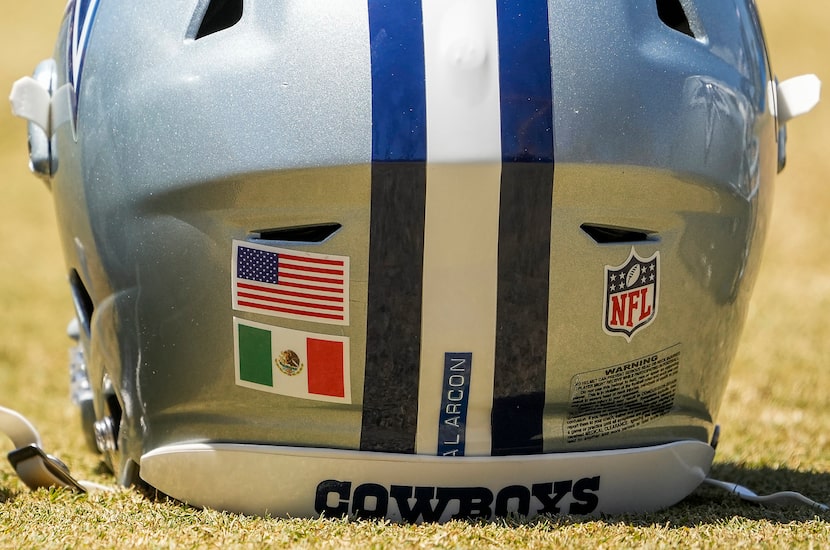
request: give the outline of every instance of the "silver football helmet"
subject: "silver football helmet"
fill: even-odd
[[[351,515],[415,521],[546,513],[596,514],[653,510],[671,505],[692,492],[708,473],[715,451],[716,420],[759,262],[775,175],[785,162],[784,123],[818,101],[815,77],[776,84],[753,0],[566,1],[424,0],[319,2],[242,0],[70,0],[54,55],[12,93],[16,112],[30,120],[31,165],[52,187],[76,316],[73,386],[89,439],[124,484],[145,484],[193,505],[278,516]]]

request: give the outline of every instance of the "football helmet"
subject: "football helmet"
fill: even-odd
[[[275,516],[351,515],[414,521],[556,513],[597,514],[654,510],[677,503],[704,481],[715,453],[716,420],[759,263],[775,176],[785,161],[784,123],[818,101],[815,77],[776,85],[753,0],[655,0],[647,1],[345,0],[331,2],[236,0],[70,0],[54,54],[12,93],[16,111],[30,120],[31,167],[51,185],[74,305],[72,380],[85,431],[123,485],[143,484],[196,506]]]

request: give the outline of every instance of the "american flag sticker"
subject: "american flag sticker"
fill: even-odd
[[[338,325],[349,325],[349,257],[310,253],[239,241],[233,241],[232,278],[233,309],[291,319]]]
[[[236,382],[239,386],[296,398],[337,403],[351,403],[349,356],[349,341],[347,337],[311,333],[272,326],[234,318]]]

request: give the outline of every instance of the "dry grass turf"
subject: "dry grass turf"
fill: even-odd
[[[464,522],[417,526],[342,520],[272,520],[197,510],[176,504],[150,501],[129,490],[80,496],[60,491],[27,491],[4,460],[0,460],[0,547],[211,547],[215,546],[473,548],[504,547],[608,548],[625,547],[830,547],[830,517],[799,508],[756,507],[703,487],[680,504],[663,512],[644,516],[595,519],[566,518],[473,524]],[[825,502],[830,501],[830,281],[830,153],[830,97],[813,115],[790,124],[790,164],[777,182],[775,206],[763,264],[747,324],[720,415],[723,432],[713,475],[745,484],[762,493],[792,488]],[[72,312],[48,189],[27,172],[25,125],[0,107],[0,327],[0,403],[26,413],[41,430],[48,449],[70,463],[79,477],[110,482],[98,459],[86,451],[67,389],[65,325]],[[759,0],[775,68],[781,78],[814,71],[830,84],[830,64],[825,59],[830,47],[830,3]],[[0,20],[0,92],[7,93],[14,79],[30,72],[38,61],[49,56],[66,0],[5,1]],[[11,450],[10,442],[1,441],[0,452]]]

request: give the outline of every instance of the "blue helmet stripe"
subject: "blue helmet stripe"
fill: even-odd
[[[67,81],[73,86],[72,102],[73,122],[77,124],[79,101],[86,50],[100,0],[71,0],[67,10],[69,21],[67,40]]]
[[[417,424],[421,329],[422,287],[426,186],[426,114],[424,53],[421,0],[369,0],[369,9],[372,71],[372,167],[368,298],[365,376],[360,450],[414,453]]]
[[[552,198],[553,188],[553,120],[551,62],[547,0],[498,1],[499,50],[503,163],[502,170],[499,228],[497,319],[491,451],[493,455],[531,454],[543,452],[542,420],[544,411],[547,349]]]
[[[388,2],[369,0],[369,7],[372,77],[372,161],[426,161],[426,101],[422,12],[420,0],[398,0]]]
[[[547,0],[499,0],[498,5],[499,58],[500,81],[503,161],[553,163],[553,128],[551,66],[551,57]]]

